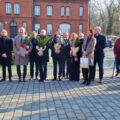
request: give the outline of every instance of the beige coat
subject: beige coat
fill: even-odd
[[[85,52],[86,52],[87,56],[85,57],[89,58],[89,65],[92,66],[94,65],[94,52],[96,43],[96,39],[93,37],[92,37],[87,46],[87,48]],[[86,45],[87,39],[85,39],[83,44],[82,51],[83,53]]]
[[[17,35],[14,40],[13,44],[13,48],[15,52],[15,64],[18,65],[27,65],[29,60],[29,56],[27,54],[25,57],[21,56],[18,56],[17,53],[19,50],[21,46],[20,39],[20,35]],[[32,48],[32,47],[31,45],[29,51],[30,52]],[[25,36],[24,35],[24,37],[25,37]],[[23,39],[23,41],[24,41],[24,40]]]

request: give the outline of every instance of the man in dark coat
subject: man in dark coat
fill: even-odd
[[[70,53],[68,48],[69,44],[69,36],[68,32],[65,32],[63,36],[64,38],[63,37],[63,41],[62,45],[63,43],[62,52],[62,74],[64,80],[64,78],[68,79],[69,78],[70,66]],[[65,73],[66,71],[66,75]]]
[[[56,30],[56,34],[53,38],[51,44],[51,53],[52,51],[51,55],[53,59],[53,74],[54,78],[53,81],[57,80],[57,63],[59,66],[59,81],[61,81],[62,71],[62,59],[61,61],[62,57],[61,52],[62,48],[62,44],[61,44],[63,40],[62,36],[61,35],[61,31],[59,28],[57,32]]]
[[[36,58],[39,70],[40,74],[40,80],[38,81],[43,82],[45,79],[46,81],[47,75],[47,62],[49,62],[49,42],[48,42],[43,49],[45,50],[39,51],[37,49],[37,57]],[[40,37],[43,41],[46,37],[46,30],[42,29],[44,30],[41,30],[40,35]]]
[[[116,67],[117,71],[116,76],[118,76],[120,72],[120,38],[118,39],[117,39],[114,45],[114,56],[115,54]]]
[[[101,27],[96,27],[95,29],[95,33],[94,37],[96,38],[96,43],[94,57],[94,67],[93,72],[94,70],[93,75],[93,81],[95,79],[96,67],[97,62],[98,63],[99,71],[99,83],[102,83],[103,81],[103,76],[104,72],[103,68],[104,54],[104,49],[106,46],[106,37],[105,36],[101,34]]]
[[[34,74],[34,63],[35,65],[36,70],[35,68],[36,72],[35,75],[37,81],[38,79],[38,66],[36,60],[37,52],[36,52],[37,38],[37,33],[35,31],[31,34],[33,34],[33,37],[31,41],[32,47],[32,49],[29,55],[30,63],[30,76],[31,76],[30,80],[33,80]]]
[[[12,39],[11,39],[7,37],[7,32],[4,28],[1,33],[0,42],[0,50],[1,62],[2,66],[3,78],[0,82],[7,80],[6,79],[6,65],[8,67],[9,79],[10,83],[12,80],[12,73],[11,68],[12,56],[13,44]]]

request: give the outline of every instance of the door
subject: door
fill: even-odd
[[[17,24],[13,21],[10,25],[10,37],[13,38],[17,35],[17,30],[18,32],[17,28]]]

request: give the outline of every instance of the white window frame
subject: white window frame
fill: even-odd
[[[70,7],[66,7],[66,16],[69,17],[70,15]]]
[[[83,31],[83,25],[81,23],[79,26],[79,33],[82,33]]]
[[[26,31],[27,29],[27,23],[25,22],[23,22],[23,26],[25,29]]]
[[[40,16],[40,6],[39,5],[35,5],[35,16]]]
[[[12,14],[12,4],[10,3],[6,3],[6,14]]]
[[[52,6],[47,6],[47,16],[52,16]]]
[[[16,3],[14,5],[14,14],[20,14],[20,4]]]
[[[83,17],[83,13],[84,11],[83,7],[80,7],[80,17]]]
[[[69,24],[63,24],[65,23],[61,24],[60,23],[59,27],[62,33],[62,35],[66,32],[68,32],[70,34],[71,29],[71,25]]]
[[[39,35],[40,33],[40,24],[35,24],[35,30]]]
[[[47,24],[47,33],[48,35],[52,35],[52,24]]]
[[[61,16],[64,17],[64,7],[61,7]]]

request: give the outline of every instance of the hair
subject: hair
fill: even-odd
[[[94,29],[90,29],[89,32],[91,33],[90,40],[94,35]]]
[[[6,29],[2,29],[1,33],[1,35],[4,30],[6,33],[6,37],[8,34],[8,33]]]
[[[78,40],[78,35],[76,33],[72,33],[71,36],[73,36],[73,42],[76,42],[77,38]]]
[[[81,34],[81,38],[84,38],[84,34],[83,33],[79,33],[80,36]]]
[[[47,30],[43,29],[40,31],[44,31],[44,32],[46,36],[46,31]]]
[[[25,34],[25,30],[26,31],[24,27],[20,27],[18,30],[19,34],[20,32],[20,31],[22,28]]]

